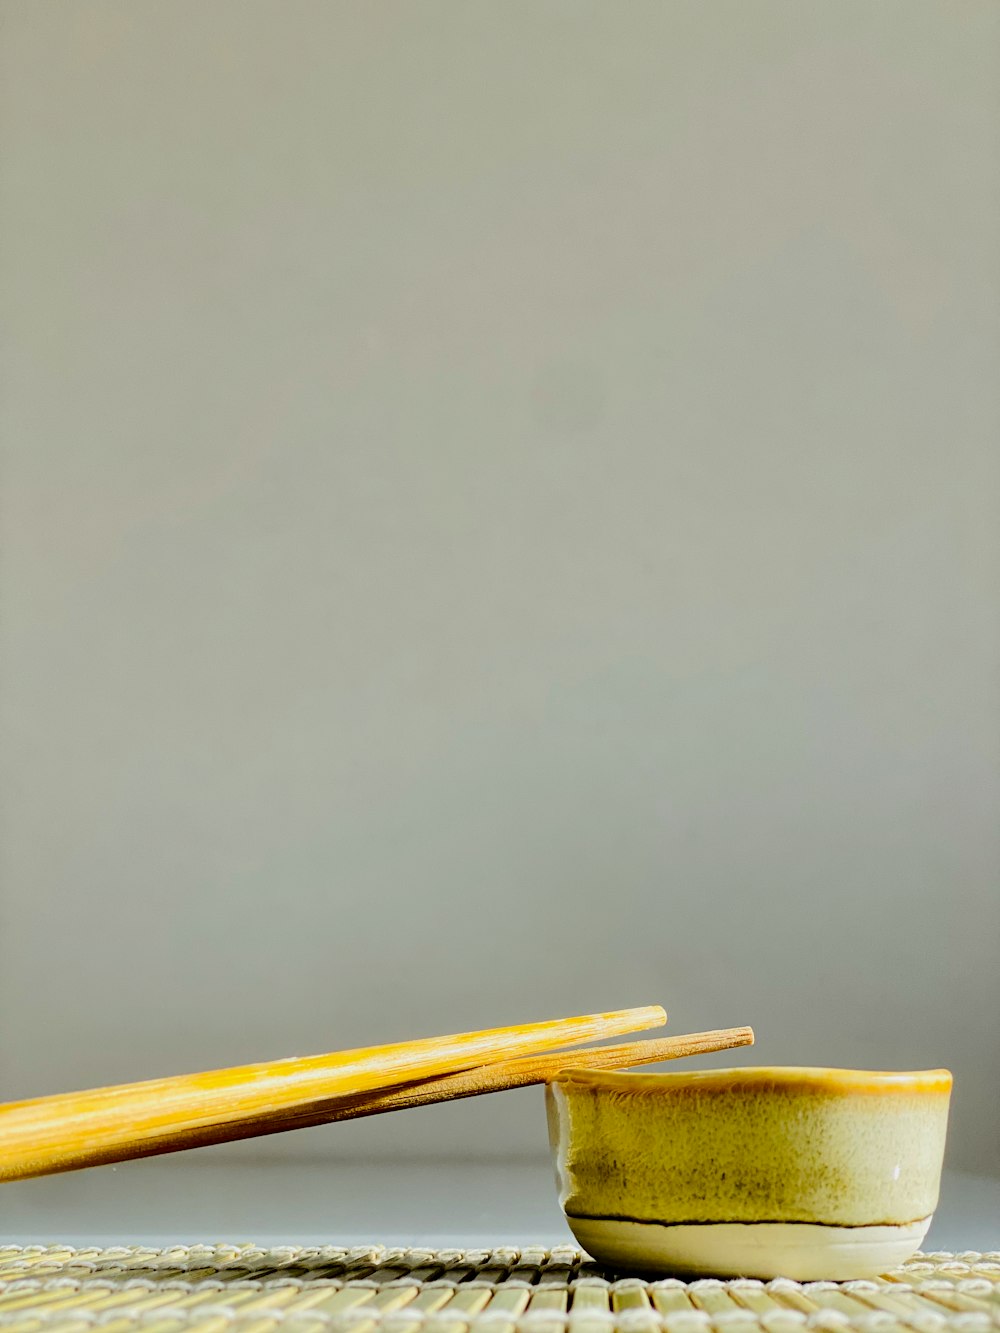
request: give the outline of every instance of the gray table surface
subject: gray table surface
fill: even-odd
[[[225,1241],[261,1244],[379,1244],[472,1247],[495,1245],[551,1245],[572,1242],[558,1206],[551,1167],[547,1159],[358,1161],[273,1159],[221,1155],[210,1150],[0,1185],[0,1244],[167,1244]],[[946,1172],[938,1211],[924,1249],[953,1250],[1000,1250],[1000,1180]]]

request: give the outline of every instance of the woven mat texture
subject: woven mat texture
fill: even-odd
[[[141,1329],[143,1333],[225,1332],[343,1333],[618,1333],[713,1333],[779,1333],[794,1329],[865,1330],[871,1333],[937,1333],[941,1330],[1000,1330],[1000,1253],[923,1254],[877,1281],[799,1283],[791,1281],[643,1279],[617,1276],[592,1264],[574,1248],[544,1249],[443,1250],[318,1247],[261,1248],[218,1244],[157,1249],[138,1247],[75,1249],[65,1246],[0,1247],[0,1329],[5,1333],[80,1333]]]

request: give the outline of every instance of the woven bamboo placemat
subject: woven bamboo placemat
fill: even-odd
[[[306,1247],[261,1248],[219,1244],[154,1249],[135,1246],[77,1249],[66,1246],[0,1247],[0,1329],[7,1333],[122,1333],[133,1328],[148,1333],[270,1333],[501,1333],[758,1333],[782,1333],[803,1328],[874,1333],[1000,1330],[1000,1253],[925,1254],[876,1281],[798,1283],[791,1281],[643,1279],[618,1276],[593,1264],[574,1248],[466,1250]]]

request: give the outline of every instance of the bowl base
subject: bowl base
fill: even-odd
[[[773,1278],[781,1276],[801,1281],[876,1277],[908,1260],[918,1249],[932,1221],[930,1217],[899,1225],[843,1226],[784,1222],[672,1224],[596,1218],[568,1217],[569,1225],[582,1247],[597,1260],[612,1267],[662,1274],[731,1277]]]

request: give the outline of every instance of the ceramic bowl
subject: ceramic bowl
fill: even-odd
[[[568,1069],[545,1092],[562,1209],[579,1243],[593,1258],[617,1268],[648,1272],[806,1280],[872,1277],[910,1258],[926,1235],[937,1200],[952,1080],[949,1072],[889,1073],[817,1068],[747,1068],[673,1073],[641,1073]]]

